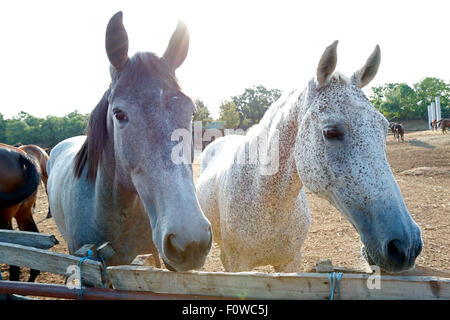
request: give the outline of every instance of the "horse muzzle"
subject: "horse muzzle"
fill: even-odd
[[[169,270],[176,271],[187,271],[201,268],[204,264],[212,244],[212,234],[209,227],[208,230],[201,235],[197,239],[190,241],[186,241],[183,237],[173,233],[167,235],[163,243],[163,256],[165,257],[164,261]]]
[[[377,247],[367,244],[362,248],[362,255],[370,265],[376,265],[385,271],[396,273],[410,270],[414,268],[416,259],[422,251],[423,243],[420,234],[420,228],[419,230],[419,236],[412,239],[413,240],[395,238],[384,242],[382,246]]]

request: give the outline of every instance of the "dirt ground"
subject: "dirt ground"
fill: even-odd
[[[424,242],[423,250],[417,260],[417,265],[435,269],[450,270],[450,134],[435,133],[428,131],[405,133],[405,143],[398,143],[392,135],[388,135],[387,148],[387,157],[400,187],[406,204],[412,216],[421,228]],[[344,216],[327,202],[308,192],[307,193],[312,219],[309,234],[302,250],[303,254],[302,271],[309,271],[314,270],[315,262],[320,259],[327,258],[331,259],[334,265],[357,269],[367,269],[367,265],[361,256],[361,244],[358,234]],[[54,234],[61,243],[50,250],[64,253],[68,253],[67,247],[56,226],[53,219],[45,219],[47,212],[48,204],[46,195],[42,186],[39,191],[37,204],[34,215],[35,220],[40,231],[46,233]],[[213,247],[202,271],[224,271],[219,257],[220,253],[217,245],[213,243]],[[64,278],[50,273],[42,272],[35,282],[64,284]],[[255,271],[274,272],[271,266],[255,268]],[[4,280],[8,278],[7,266],[0,265]],[[28,269],[23,269],[21,280],[28,280]],[[194,165],[195,180],[200,172],[198,165]]]

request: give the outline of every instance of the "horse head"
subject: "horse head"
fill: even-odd
[[[111,174],[123,193],[140,199],[150,220],[153,241],[166,264],[170,268],[180,271],[199,268],[203,265],[210,248],[212,239],[209,222],[200,208],[196,197],[191,165],[186,163],[176,164],[171,158],[172,151],[179,141],[172,141],[171,136],[175,129],[192,130],[192,116],[196,109],[192,99],[183,93],[175,77],[175,71],[183,62],[187,56],[189,41],[188,31],[184,23],[179,23],[162,58],[150,52],[140,52],[131,57],[128,56],[128,36],[122,22],[122,13],[118,12],[109,21],[106,32],[106,50],[110,63],[111,84],[99,104],[94,110],[89,121],[87,132],[88,138],[77,159],[77,176],[81,175],[83,163],[89,162],[87,178],[95,181],[98,166],[104,153],[110,151],[113,155],[114,163],[109,166],[114,170]],[[87,157],[83,157],[83,150],[89,149]]]
[[[325,198],[341,212],[357,230],[364,245],[363,252],[368,262],[377,265],[386,271],[397,272],[413,268],[422,248],[421,230],[412,218],[404,202],[398,185],[393,175],[386,158],[386,138],[389,124],[383,115],[374,108],[361,89],[375,77],[380,63],[380,49],[378,45],[363,67],[348,78],[339,73],[334,72],[337,61],[337,40],[331,45],[327,47],[320,60],[315,78],[310,81],[303,100],[296,146],[296,165],[302,182],[312,191]]]

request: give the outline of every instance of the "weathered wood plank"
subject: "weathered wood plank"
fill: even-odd
[[[415,269],[408,271],[403,272],[396,274],[389,273],[382,271],[381,272],[382,275],[387,275],[406,276],[434,276],[444,278],[450,278],[450,271],[448,270],[439,270],[421,266],[417,266]]]
[[[48,249],[59,243],[55,236],[53,235],[43,233],[23,231],[11,230],[6,230],[0,229],[0,242],[10,243],[42,249]]]
[[[30,268],[67,276],[71,275],[70,271],[68,271],[68,266],[77,266],[81,258],[70,255],[34,248],[8,243],[0,242],[0,263]],[[96,286],[102,286],[102,264],[103,263],[91,260],[85,260],[81,266],[81,272],[82,278],[85,284],[90,284]]]
[[[444,278],[450,278],[450,270],[440,270],[422,266],[417,266],[413,269],[399,273],[391,273],[381,270],[381,275],[404,276],[432,276]],[[348,273],[371,274],[370,268],[365,270],[359,269],[355,269],[338,266],[333,265],[331,259],[321,259],[316,261],[316,265],[315,270],[320,273],[339,272]]]
[[[328,299],[330,294],[328,274],[312,273],[269,274],[252,272],[233,273],[219,272],[173,272],[149,267],[135,266],[113,266],[108,268],[108,274],[114,288],[124,290],[134,290],[151,291],[161,293],[170,293],[208,295],[214,295],[228,297],[267,299]],[[450,279],[437,277],[389,276],[380,276],[381,289],[368,289],[367,281],[371,275],[367,274],[344,274],[340,283],[341,299],[450,299]]]
[[[92,252],[91,255],[92,258],[97,258],[98,256],[97,249],[95,245],[93,244],[85,244],[72,254],[79,257],[86,257],[88,254],[89,249]]]
[[[110,242],[105,242],[97,248],[98,253],[101,255],[104,260],[106,260],[112,257],[115,253],[115,251]]]
[[[152,254],[144,254],[142,255],[137,255],[134,260],[130,263],[130,265],[143,266],[147,266],[160,268],[161,266],[159,259]]]

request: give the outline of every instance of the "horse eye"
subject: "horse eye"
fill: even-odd
[[[118,121],[123,121],[128,120],[124,112],[120,110],[115,110],[114,113],[115,116]]]
[[[342,133],[338,130],[338,128],[334,126],[329,126],[331,127],[326,127],[323,131],[324,136],[329,139],[338,139],[342,137]]]

